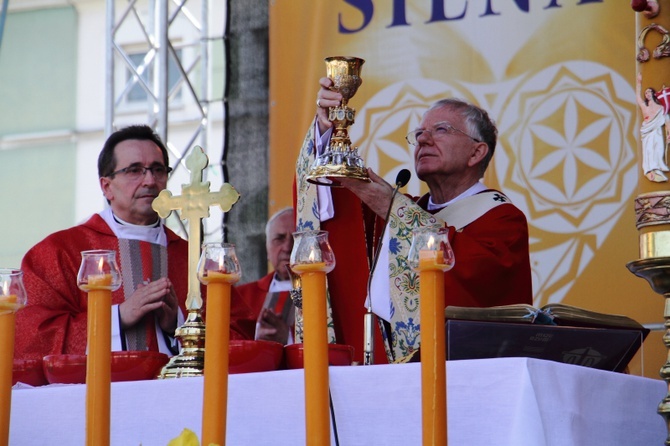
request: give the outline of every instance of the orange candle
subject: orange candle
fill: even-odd
[[[202,445],[214,444],[224,446],[226,437],[227,399],[227,393],[229,362],[229,339],[231,284],[236,282],[240,279],[240,274],[229,274],[212,271],[208,271],[202,280],[207,286],[207,322],[205,338],[205,352],[202,433]]]
[[[93,274],[88,276],[88,284],[84,286],[87,290],[111,290],[112,286],[112,274]]]
[[[112,278],[111,274],[88,275],[88,284],[84,287],[88,292],[88,349],[86,383],[86,442],[87,446],[110,445],[110,394],[111,372],[111,299]]]
[[[0,296],[0,405],[0,444],[8,445],[9,439],[9,433],[11,402],[12,372],[13,368],[14,341],[15,331],[15,311],[19,309],[21,305],[17,303],[17,295]]]
[[[326,266],[324,262],[314,262],[316,263],[296,264],[291,267],[294,272],[301,275],[303,303],[304,331],[303,335],[304,349],[305,400],[305,412],[307,445],[321,446],[330,444],[329,391],[328,362],[327,316],[326,297]]]
[[[326,268],[325,262],[315,262],[311,263],[298,264],[294,265],[291,268],[295,273],[300,275],[307,272],[325,272]]]
[[[446,382],[446,365],[444,311],[445,304],[444,293],[444,273],[445,265],[442,251],[422,250],[419,255],[421,347],[422,405],[422,421],[423,445],[447,445]]]
[[[15,312],[19,310],[23,305],[20,304],[16,295],[6,295],[4,296],[0,296],[0,314],[7,312]]]
[[[420,250],[419,253],[419,269],[423,269],[438,268],[441,270],[446,266],[444,263],[444,255],[442,251],[426,250]]]

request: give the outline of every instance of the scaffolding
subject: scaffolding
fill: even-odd
[[[105,135],[107,136],[131,120],[135,123],[142,119],[153,128],[166,144],[174,170],[167,187],[181,193],[175,187],[188,182],[185,160],[195,145],[201,146],[209,158],[209,167],[202,173],[216,190],[225,182],[223,165],[224,153],[223,131],[220,127],[212,138],[212,104],[210,55],[214,42],[218,39],[223,42],[223,31],[217,36],[210,35],[210,6],[207,0],[132,0],[124,1],[106,0],[106,92]],[[224,214],[213,209],[210,218],[203,220],[204,238],[223,240]],[[167,223],[186,238],[187,231],[180,219],[174,218]],[[225,121],[225,109],[219,117],[219,122]]]

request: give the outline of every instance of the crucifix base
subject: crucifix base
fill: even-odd
[[[162,369],[158,377],[159,379],[201,376],[204,374],[205,336],[205,325],[201,315],[200,309],[190,309],[185,323],[175,331],[175,336],[180,342],[182,346],[178,355],[172,357],[168,363]]]

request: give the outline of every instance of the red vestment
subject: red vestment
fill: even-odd
[[[235,287],[239,296],[235,298],[241,298],[247,306],[249,306],[253,314],[258,317],[263,307],[271,283],[274,276],[274,272],[272,272],[257,281],[251,282]]]
[[[532,304],[532,286],[529,256],[527,220],[522,212],[510,203],[492,209],[458,232],[451,228],[449,239],[457,261],[453,269],[445,273],[445,305],[485,307],[521,303]],[[355,349],[354,361],[362,361],[365,302],[369,269],[366,251],[365,231],[370,231],[370,212],[354,194],[345,189],[331,188],[336,217],[321,223],[321,229],[329,231],[329,241],[335,254],[336,268],[327,276],[337,343],[353,345]],[[380,331],[375,330],[375,363],[387,363],[387,358]],[[424,210],[427,200],[427,195],[416,203]],[[378,218],[374,232],[378,233],[383,222]],[[364,225],[364,217],[369,224]]]
[[[39,358],[51,354],[82,354],[86,353],[87,337],[87,293],[77,288],[77,275],[81,262],[81,251],[96,249],[113,250],[118,253],[118,239],[101,217],[96,214],[83,224],[52,234],[29,250],[22,260],[22,268],[29,303],[16,314],[15,358]],[[166,227],[168,262],[168,276],[175,290],[182,313],[187,314],[185,305],[188,283],[188,243]],[[249,319],[250,309],[241,301],[233,299],[236,304],[231,307],[231,339],[249,339],[249,329],[243,321]],[[112,305],[124,302],[124,292],[121,288],[112,293]],[[205,311],[205,293],[203,293],[203,315]]]
[[[277,292],[277,299],[272,300],[268,300],[269,289],[274,277],[275,273],[271,272],[257,281],[251,282],[235,287],[236,293],[235,299],[242,299],[245,305],[249,306],[254,316],[253,320],[254,326],[258,319],[262,310],[266,304],[266,301],[272,304],[272,309],[275,314],[283,318],[285,322],[292,326],[295,318],[288,313],[295,311],[288,291]]]
[[[526,216],[515,206],[508,203],[491,209],[459,231],[450,228],[449,240],[455,255],[455,266],[445,274],[445,297],[446,305],[484,307],[521,303],[532,304],[532,287],[529,254],[529,240]],[[424,210],[429,196],[424,195],[417,203]]]
[[[316,189],[306,179],[315,156],[314,124],[306,134],[297,162],[293,196],[297,216],[296,227],[300,230],[322,229],[326,231],[336,259],[336,266],[328,275],[328,288],[336,343],[352,345],[355,349],[354,360],[359,362],[363,360],[365,303],[370,272],[369,262],[384,224],[351,192],[342,188],[331,188],[334,218],[319,222],[319,206]],[[528,227],[524,214],[512,204],[506,203],[494,207],[460,229],[450,227],[450,240],[456,259],[456,266],[445,274],[445,305],[474,306],[482,307],[517,303],[532,304],[532,288],[529,257]],[[393,273],[389,270],[389,279],[402,275],[389,297],[389,306],[394,305],[389,332],[393,333],[392,349],[395,359],[411,354],[419,347],[419,324],[411,315],[405,318],[405,314],[415,314],[418,309],[418,291],[416,273],[409,271],[406,261],[412,230],[432,220],[432,224],[450,224],[425,212],[426,197],[417,204],[410,202],[390,217],[396,224],[388,249],[400,262],[393,265]],[[375,331],[375,363],[387,363],[387,356],[382,344],[380,330]],[[399,290],[410,298],[399,302],[393,301]],[[403,312],[396,311],[400,305],[404,305]]]

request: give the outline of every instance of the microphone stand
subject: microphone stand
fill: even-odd
[[[396,178],[395,185],[384,221],[384,225],[377,244],[372,261],[367,287],[368,295],[368,302],[367,311],[364,317],[364,348],[363,365],[374,365],[374,330],[375,316],[372,310],[371,284],[374,270],[375,271],[388,221],[393,204],[394,199],[399,189],[408,183],[411,174],[408,169],[403,169],[398,174]]]

